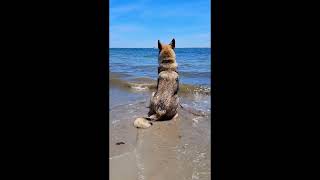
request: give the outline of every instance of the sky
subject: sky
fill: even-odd
[[[210,47],[210,0],[110,0],[109,30],[110,40],[109,44],[111,48],[150,48],[157,47],[157,41],[168,44],[175,37],[177,48],[196,47]]]

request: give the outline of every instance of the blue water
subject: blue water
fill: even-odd
[[[148,48],[109,48],[109,55],[110,59],[109,69],[111,73],[116,73],[123,74],[123,78],[136,78],[145,77],[157,80],[158,54],[158,49]],[[210,87],[211,81],[211,48],[175,48],[176,56],[176,60],[178,64],[178,68],[180,80],[180,83],[194,85],[198,85],[203,86]]]

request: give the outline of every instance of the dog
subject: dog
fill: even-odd
[[[158,69],[157,90],[151,94],[148,117],[141,118],[137,118],[134,122],[134,126],[138,128],[148,128],[152,125],[152,121],[156,121],[169,120],[177,118],[178,116],[177,110],[179,106],[179,97],[178,99],[179,84],[178,65],[176,61],[176,57],[174,49],[175,49],[175,39],[173,38],[170,44],[162,44],[158,39],[158,47],[159,51],[158,56],[158,61],[159,65]]]

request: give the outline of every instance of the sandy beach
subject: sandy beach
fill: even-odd
[[[210,179],[210,161],[211,157],[210,150],[210,113],[206,116],[197,116],[184,109],[179,108],[179,116],[177,120],[156,122],[149,129],[136,129],[132,124],[135,118],[145,116],[149,110],[145,107],[147,103],[146,99],[133,103],[113,107],[110,113],[110,155],[109,153],[110,177],[111,180],[144,180],[183,179],[189,180],[194,179]]]

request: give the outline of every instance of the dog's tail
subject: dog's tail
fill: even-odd
[[[144,128],[142,129],[149,128],[152,124],[153,126],[152,122],[148,121],[147,118],[141,117],[136,119],[135,118],[134,125],[137,129],[138,128]]]

